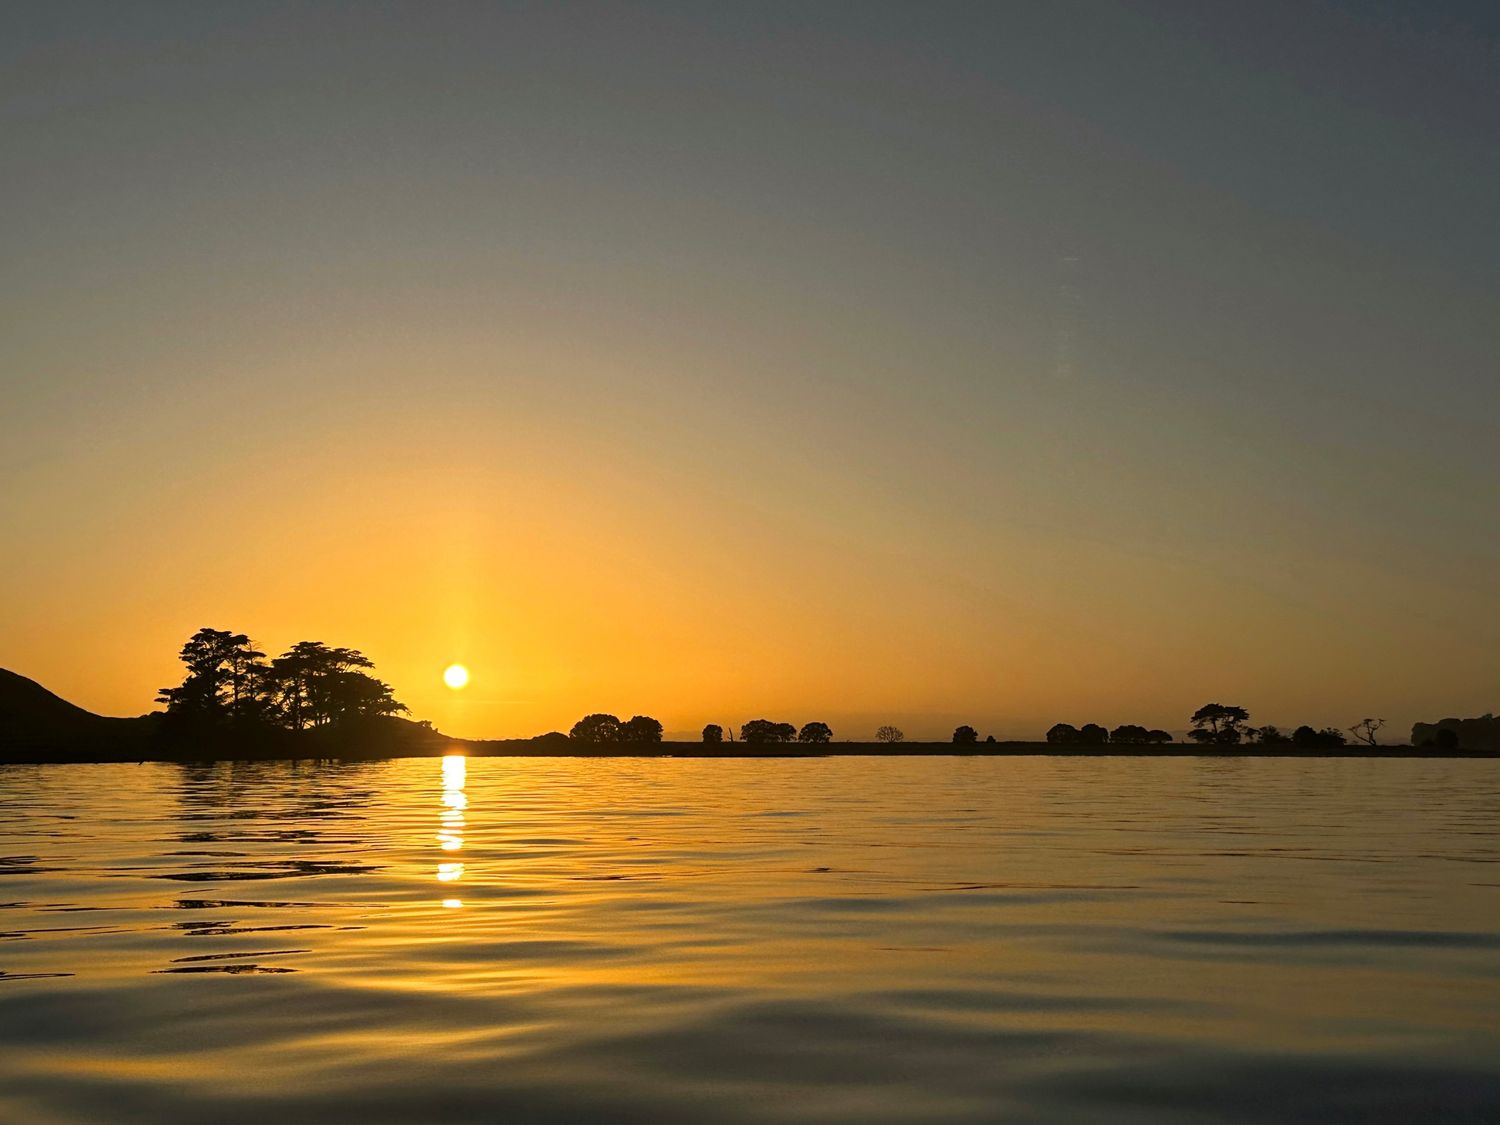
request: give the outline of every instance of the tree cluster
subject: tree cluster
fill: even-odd
[[[203,627],[186,642],[179,655],[189,671],[181,685],[161,689],[156,700],[164,704],[169,723],[196,728],[221,726],[270,727],[297,730],[337,725],[355,719],[393,716],[408,710],[393,697],[391,687],[367,672],[374,664],[356,649],[330,647],[318,641],[300,641],[281,656],[268,660],[247,635]]]
[[[1289,735],[1273,725],[1246,728],[1246,740],[1260,746],[1287,745],[1302,749],[1335,749],[1346,745],[1348,740],[1343,733],[1335,728],[1329,727],[1318,730],[1308,725],[1300,725]]]
[[[1410,737],[1411,745],[1450,751],[1458,749],[1500,751],[1500,720],[1492,712],[1473,718],[1445,718],[1435,723],[1418,723],[1413,726]]]
[[[741,741],[752,744],[783,743],[825,744],[831,742],[833,732],[827,723],[814,721],[805,724],[799,729],[792,724],[764,719],[756,719],[745,723],[740,728],[739,737]],[[721,741],[723,732],[715,723],[704,730],[704,742]],[[711,737],[711,732],[718,732],[716,737]]]
[[[643,715],[637,715],[623,722],[614,715],[605,713],[594,713],[586,716],[575,723],[568,736],[574,741],[593,743],[658,743],[662,741],[663,725],[656,719]]]
[[[1247,725],[1250,713],[1243,707],[1212,703],[1200,708],[1192,717],[1194,728],[1188,735],[1196,742],[1212,745],[1237,745],[1241,742],[1263,746],[1288,745],[1301,749],[1335,749],[1346,745],[1348,740],[1342,731],[1331,727],[1317,730],[1307,725],[1298,726],[1289,736],[1274,725],[1255,727]],[[1367,719],[1350,729],[1363,742],[1376,746],[1375,735],[1384,720]]]
[[[1122,724],[1111,731],[1099,724],[1089,723],[1080,728],[1064,723],[1058,723],[1048,730],[1046,737],[1047,743],[1060,745],[1149,744],[1165,744],[1173,741],[1172,735],[1166,731],[1158,729],[1150,729],[1134,724]]]
[[[952,743],[962,745],[972,745],[979,743],[979,735],[977,730],[972,726],[965,724],[956,728],[953,732]],[[996,742],[994,735],[989,735],[984,740],[988,745]]]

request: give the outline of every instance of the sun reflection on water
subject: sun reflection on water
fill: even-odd
[[[450,754],[441,758],[442,800],[439,831],[436,838],[442,850],[449,853],[461,851],[463,846],[467,797],[464,790],[466,779],[466,757],[461,754]],[[448,861],[437,864],[436,877],[439,882],[448,883],[459,881],[464,873],[464,863],[455,861]],[[446,908],[462,907],[461,900],[447,897],[441,904]]]

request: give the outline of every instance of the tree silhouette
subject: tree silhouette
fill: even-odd
[[[954,730],[952,740],[954,744],[972,745],[978,743],[978,731],[970,725],[961,725]]]
[[[589,743],[611,743],[621,741],[621,724],[616,716],[604,713],[594,713],[586,716],[578,721],[571,729],[569,736],[572,740]]]
[[[1096,745],[1109,743],[1109,732],[1103,727],[1097,724],[1090,723],[1084,725],[1079,731],[1079,741],[1086,744]]]
[[[326,684],[325,705],[327,710],[321,721],[328,723],[338,723],[358,718],[387,717],[408,711],[407,707],[394,699],[390,685],[360,671],[343,670],[332,673]]]
[[[797,734],[797,740],[802,743],[825,744],[831,742],[832,736],[831,728],[825,723],[818,721],[806,723]]]
[[[205,628],[194,634],[179,653],[189,672],[180,687],[162,689],[157,698],[166,705],[168,718],[200,724],[230,721],[240,725],[279,725],[296,730],[406,712],[408,708],[394,699],[390,686],[363,671],[374,664],[356,649],[328,647],[320,642],[302,641],[268,664],[246,635]]]
[[[892,725],[883,725],[876,730],[876,741],[887,744],[894,744],[904,741],[905,736],[903,731]]]
[[[740,731],[740,741],[753,744],[791,742],[796,736],[798,730],[790,723],[777,723],[764,719],[756,719],[743,724]]]
[[[1209,703],[1198,709],[1190,719],[1195,729],[1189,732],[1189,737],[1198,742],[1208,744],[1229,745],[1238,744],[1243,736],[1239,726],[1249,720],[1248,710],[1238,706]]]
[[[1419,746],[1439,746],[1444,749],[1456,749],[1500,751],[1500,719],[1489,712],[1479,716],[1469,718],[1447,717],[1433,723],[1418,722],[1413,725],[1410,735],[1411,744]],[[1449,730],[1457,741],[1452,743],[1437,741],[1442,730]]]
[[[702,741],[705,743],[722,743],[724,739],[724,730],[722,726],[714,723],[709,723],[703,728],[702,735]]]
[[[1273,725],[1267,725],[1260,728],[1255,734],[1255,741],[1262,745],[1286,745],[1292,743],[1292,738]]]
[[[1378,745],[1376,735],[1379,729],[1385,725],[1386,720],[1382,718],[1365,718],[1350,728],[1348,728],[1356,740],[1372,747]]]
[[[1295,729],[1291,739],[1294,746],[1304,749],[1334,749],[1344,746],[1347,740],[1341,731],[1330,727],[1319,730],[1315,730],[1306,724]]]
[[[1150,732],[1142,726],[1133,724],[1122,724],[1114,729],[1110,734],[1110,742],[1114,744],[1143,744],[1149,741]]]
[[[1459,731],[1451,727],[1439,727],[1434,737],[1434,744],[1436,748],[1447,751],[1455,751],[1460,749],[1461,742]]]
[[[1056,744],[1065,745],[1080,742],[1080,732],[1070,724],[1064,723],[1058,723],[1048,730],[1045,740],[1050,744]]]
[[[1171,733],[1167,731],[1159,729],[1153,729],[1147,732],[1146,742],[1152,744],[1165,744],[1173,742],[1173,737]]]
[[[356,649],[330,647],[318,641],[301,641],[270,664],[271,702],[284,724],[295,730],[336,724],[350,719],[387,716],[406,711],[406,707],[393,698],[390,687],[364,671],[374,664]]]
[[[187,666],[188,672],[181,686],[160,689],[156,700],[165,704],[168,714],[179,719],[190,719],[202,723],[215,723],[230,720],[245,722],[264,718],[265,676],[269,670],[264,661],[265,654],[255,649],[247,635],[202,627],[180,649],[179,657]]]
[[[663,725],[657,720],[649,716],[637,715],[619,726],[619,741],[636,743],[658,743],[662,742]]]

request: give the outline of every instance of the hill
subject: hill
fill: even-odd
[[[441,753],[448,740],[424,725],[397,718],[373,718],[332,727],[295,731],[273,728],[188,730],[168,724],[159,713],[130,719],[100,716],[68,702],[31,679],[0,668],[0,763],[34,763],[80,761],[199,760],[269,758],[362,758]]]
[[[148,748],[155,739],[158,725],[153,717],[123,718],[100,716],[64,700],[31,679],[0,668],[0,758],[15,760],[45,760],[49,757],[68,758],[91,752],[106,753],[112,757],[131,757]]]

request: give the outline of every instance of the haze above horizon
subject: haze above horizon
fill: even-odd
[[[413,713],[458,736],[500,737],[563,729],[588,711],[657,715],[672,732],[761,716],[944,738],[959,721],[1006,739],[1062,721],[1180,728],[1207,699],[1244,704],[1260,722],[1346,725],[1368,714],[1409,723],[1497,710],[1500,536],[1493,459],[1500,432],[1500,223],[1500,15],[1482,4],[1037,5],[249,6],[18,3],[0,12],[1,254],[0,662],[91,711],[138,715],[179,675],[177,648],[200,625],[243,630],[274,652],[308,637],[365,651]],[[441,678],[455,664],[470,674],[461,692]]]

